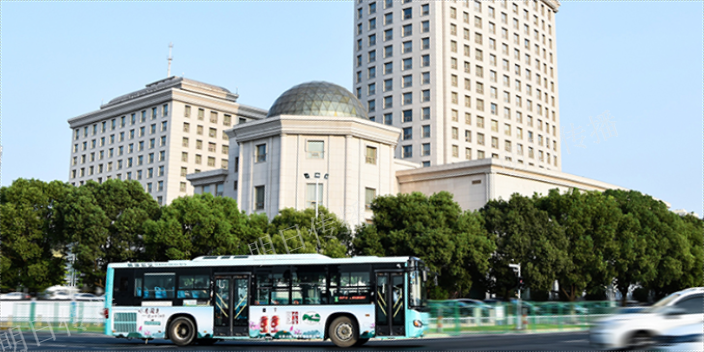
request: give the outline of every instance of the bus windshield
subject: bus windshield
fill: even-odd
[[[409,307],[423,307],[427,306],[427,292],[426,288],[427,270],[423,262],[415,258],[411,260],[410,266],[411,270],[409,273]]]

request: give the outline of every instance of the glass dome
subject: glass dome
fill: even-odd
[[[356,117],[368,119],[366,111],[361,103],[351,92],[340,86],[332,83],[316,81],[301,84],[293,87],[282,94],[274,103],[269,110],[267,117],[282,115],[326,116],[335,116]]]

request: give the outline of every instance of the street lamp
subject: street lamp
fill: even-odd
[[[318,193],[319,185],[321,174],[320,172],[317,172],[313,174],[316,181],[315,192],[315,217],[317,220],[318,216],[318,209],[319,197]],[[304,173],[304,177],[307,179],[310,179],[310,174],[308,173]],[[329,176],[327,173],[322,177],[326,180],[327,180]]]
[[[522,282],[521,282],[518,287],[518,300],[517,309],[518,311],[516,316],[517,322],[517,329],[521,330],[523,328],[522,325],[522,317],[521,296]],[[520,281],[522,281],[521,270],[521,264],[509,264],[509,266],[512,270],[518,274],[518,277]]]

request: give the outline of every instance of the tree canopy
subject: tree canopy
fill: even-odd
[[[491,200],[477,212],[463,211],[447,191],[428,196],[418,193],[380,196],[372,201],[372,220],[353,229],[323,206],[316,217],[314,209],[283,209],[270,221],[265,214],[246,214],[239,210],[235,200],[206,194],[180,197],[165,206],[159,206],[137,181],[108,180],[100,184],[90,181],[78,188],[61,182],[18,179],[10,186],[0,188],[0,290],[27,289],[35,292],[64,281],[67,262],[74,255],[73,268],[79,272],[80,285],[90,288],[104,287],[107,264],[113,262],[188,259],[204,255],[291,253],[319,253],[332,257],[359,255],[394,256],[417,256],[424,260],[431,271],[430,298],[464,297],[474,285],[508,299],[515,293],[517,276],[507,265],[522,264],[522,274],[531,290],[546,292],[558,281],[562,299],[575,300],[585,293],[598,294],[612,284],[625,298],[636,287],[642,287],[638,297],[650,291],[657,297],[692,286],[701,286],[704,276],[704,220],[690,214],[681,216],[669,211],[664,203],[637,191],[609,190],[604,192],[550,191],[548,195],[528,197],[515,194],[508,200]]]

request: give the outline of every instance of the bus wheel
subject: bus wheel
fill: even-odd
[[[355,344],[354,343],[354,347],[358,347],[363,345],[369,341],[369,338],[359,338]]]
[[[350,318],[346,316],[340,316],[333,321],[330,326],[328,334],[335,345],[339,347],[352,347],[357,343],[358,339],[357,332],[354,324]]]
[[[178,317],[172,321],[169,327],[169,337],[176,345],[181,346],[185,346],[190,344],[194,341],[195,335],[195,327],[193,322],[191,319],[184,317]]]

